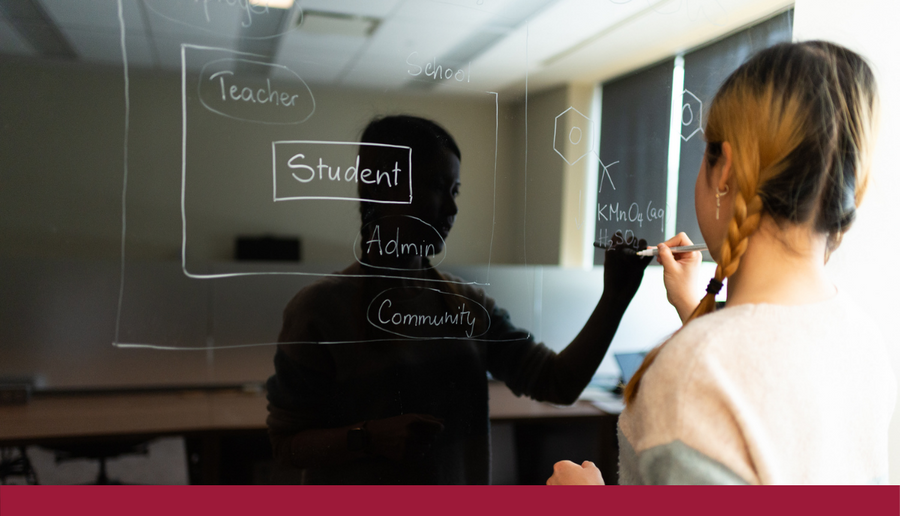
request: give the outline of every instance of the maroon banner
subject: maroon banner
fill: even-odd
[[[499,486],[445,486],[423,487],[384,486],[339,487],[335,486],[0,486],[0,516],[67,515],[126,516],[300,514],[337,516],[345,514],[357,516],[378,514],[430,516],[468,516],[472,514],[489,514],[603,515],[630,516],[638,514],[669,515],[699,515],[708,514],[736,516],[811,515],[819,516],[861,514],[872,516],[900,514],[900,486],[776,486],[754,487],[597,486],[587,487]]]

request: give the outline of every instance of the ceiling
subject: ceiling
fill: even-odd
[[[527,81],[533,92],[567,82],[595,82],[618,75],[712,40],[789,6],[792,2],[777,0],[298,0],[287,10],[247,4],[248,0],[122,0],[121,24],[117,0],[0,0],[0,54],[121,66],[123,62],[122,29],[124,24],[124,51],[130,69],[181,70],[181,44],[208,46],[259,55],[258,59],[292,69],[310,84],[376,89],[442,90],[451,93],[524,90]],[[426,76],[426,63],[452,71],[449,79]],[[188,62],[185,67],[195,72],[204,64]]]

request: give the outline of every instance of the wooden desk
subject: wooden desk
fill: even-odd
[[[199,470],[191,472],[192,481],[203,483],[218,483],[221,441],[232,436],[246,436],[265,437],[267,412],[265,394],[261,392],[244,392],[239,389],[215,389],[120,393],[111,392],[71,395],[35,395],[27,405],[0,406],[0,446],[52,445],[77,441],[128,439],[152,439],[165,436],[184,436],[189,442],[189,453],[198,453],[201,457]],[[501,383],[489,382],[490,418],[495,424],[506,423],[527,424],[534,428],[549,421],[560,423],[568,420],[595,421],[616,420],[587,402],[580,402],[568,407],[559,407],[516,396]],[[534,447],[534,437],[529,437],[517,446],[521,449]]]
[[[178,435],[209,431],[265,429],[266,404],[264,395],[230,391],[191,391],[146,393],[45,396],[38,395],[26,405],[0,407],[0,445],[38,444],[73,438],[149,435],[154,436]]]
[[[119,394],[114,392],[83,395],[36,395],[28,404],[0,407],[0,445],[38,444],[72,438],[150,435],[155,436],[180,435],[204,432],[265,429],[267,412],[265,394],[257,392],[243,392],[237,389],[223,390],[202,390]],[[517,421],[552,418],[597,417],[606,414],[586,401],[567,407],[558,407],[514,395],[502,384],[493,381],[489,385],[491,421]]]

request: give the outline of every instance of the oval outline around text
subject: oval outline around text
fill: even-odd
[[[355,260],[361,265],[375,269],[398,271],[418,271],[435,269],[439,265],[445,260],[448,253],[446,242],[437,230],[430,224],[415,216],[399,214],[400,215],[391,215],[374,220],[367,224],[372,224],[378,221],[388,219],[392,217],[406,217],[417,221],[434,231],[443,244],[443,254],[440,261],[428,267],[420,268],[416,269],[379,266],[363,263],[357,253],[357,245],[360,241],[362,227],[357,233],[352,247]]]
[[[446,292],[430,287],[393,287],[385,290],[376,295],[369,304],[366,311],[366,316],[367,320],[372,326],[388,333],[409,339],[430,340],[474,340],[488,333],[491,326],[490,314],[482,304],[472,299],[462,295],[450,292]],[[437,337],[417,336],[412,336],[389,330],[377,324],[371,320],[371,310],[373,305],[388,292],[395,290],[408,290],[411,288],[432,291],[445,296],[451,296],[461,298],[472,303],[476,306],[481,309],[487,322],[485,330],[481,333],[470,336],[462,336],[458,337],[452,336]]]
[[[201,70],[199,77],[197,89],[197,93],[201,103],[206,109],[221,116],[244,122],[260,123],[274,125],[290,125],[299,124],[305,122],[315,113],[316,105],[314,96],[310,88],[304,80],[295,72],[285,66],[271,63],[240,58],[221,58],[206,63]],[[289,122],[277,122],[243,118],[227,114],[211,107],[205,102],[204,96],[201,90],[207,69],[209,66],[224,61],[238,61],[252,64],[256,64],[284,70],[295,76],[306,89],[312,104],[312,108],[307,116],[301,120]]]

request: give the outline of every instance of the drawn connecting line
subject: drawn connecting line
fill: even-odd
[[[555,117],[555,122],[553,138],[553,150],[562,157],[567,164],[573,165],[593,151],[593,124],[592,120],[571,106]]]
[[[681,113],[681,123],[682,127],[681,132],[681,139],[688,142],[698,132],[703,133],[702,122],[702,113],[703,103],[698,97],[688,90],[684,90],[682,93],[684,99],[684,94],[690,96],[683,103]],[[686,137],[684,133],[691,131]]]
[[[619,163],[618,160],[609,164],[610,165],[605,165],[599,158],[597,155],[598,162],[600,163],[602,169],[601,176],[599,182],[598,194],[602,193],[603,183],[604,178],[608,179],[610,184],[615,191],[616,188],[609,172],[609,167]]]

